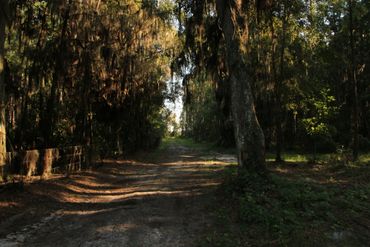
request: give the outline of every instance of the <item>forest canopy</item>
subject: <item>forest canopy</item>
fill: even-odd
[[[189,48],[185,56],[192,65],[192,71],[184,78],[186,95],[182,126],[184,134],[199,140],[215,141],[223,145],[233,145],[234,141],[233,131],[237,117],[234,113],[237,103],[233,103],[235,89],[231,80],[234,66],[241,66],[238,71],[243,70],[247,73],[241,76],[251,85],[247,91],[252,92],[257,117],[263,130],[266,149],[271,152],[275,152],[277,162],[282,160],[282,151],[315,152],[335,152],[339,149],[351,151],[353,159],[357,159],[360,150],[365,151],[370,148],[369,133],[369,89],[370,6],[368,1],[343,0],[337,1],[310,1],[300,0],[290,1],[223,1],[224,5],[231,9],[232,21],[225,25],[234,26],[234,32],[226,34],[220,22],[220,15],[215,15],[220,1],[212,2],[194,1],[183,7],[188,13],[184,19],[187,44]],[[228,58],[231,49],[237,50],[237,54],[242,54],[241,65],[232,60],[238,55]],[[218,128],[206,128],[210,123]],[[233,34],[234,40],[228,40]]]
[[[130,152],[142,148],[149,148],[157,146],[165,129],[165,114],[162,109],[166,95],[166,83],[171,77],[171,64],[179,49],[177,33],[169,18],[172,14],[172,5],[170,1],[163,1],[156,3],[149,1],[9,1],[9,10],[10,22],[6,33],[4,82],[5,86],[6,118],[8,147],[17,150],[60,146],[76,144],[85,145],[96,143],[100,149]]]
[[[369,246],[370,237],[370,0],[0,0],[0,246],[111,246],[304,246]]]
[[[316,1],[298,0],[215,1],[129,0],[121,1],[105,0],[57,1],[1,0],[1,46],[2,124],[2,152],[5,153],[5,141],[8,150],[21,150],[72,145],[86,145],[100,152],[126,153],[158,146],[172,115],[164,107],[165,100],[175,100],[178,90],[169,90],[175,78],[183,78],[184,106],[181,126],[183,135],[224,145],[237,146],[239,165],[255,170],[264,170],[265,150],[276,152],[276,161],[281,161],[283,150],[298,150],[306,152],[332,152],[338,149],[351,150],[353,159],[357,159],[359,152],[369,148],[369,57],[370,3],[359,0]]]

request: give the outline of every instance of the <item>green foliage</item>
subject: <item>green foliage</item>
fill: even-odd
[[[98,149],[133,151],[143,148],[152,148],[159,145],[160,139],[164,133],[166,120],[161,113],[166,95],[166,84],[171,75],[170,66],[177,53],[179,44],[173,24],[172,13],[174,7],[172,1],[161,1],[157,4],[151,1],[111,1],[82,3],[78,1],[57,2],[53,1],[12,1],[13,22],[7,32],[6,57],[8,68],[6,75],[8,133],[12,144],[17,149],[23,149],[50,146],[61,146],[73,144],[94,145]]]
[[[209,143],[204,143],[196,142],[192,139],[191,138],[177,137],[167,137],[166,139],[165,137],[161,143],[160,149],[166,149],[172,146],[180,146],[188,148],[193,150],[197,150],[206,151],[212,149],[212,147],[210,147]]]
[[[356,235],[360,235],[354,227],[354,223],[350,224],[347,220],[366,216],[368,212],[370,191],[369,184],[347,187],[319,184],[299,176],[291,178],[273,174],[268,180],[262,179],[254,174],[242,173],[237,174],[237,167],[225,170],[225,184],[223,185],[224,197],[222,202],[223,208],[217,208],[217,230],[207,237],[204,246],[294,246],[298,244],[302,246],[325,245],[340,244],[333,236],[333,232],[348,231],[347,239],[340,240],[344,244],[350,244],[347,246],[356,246],[367,241]],[[356,181],[359,175],[364,173],[369,174],[370,169],[363,167],[345,168],[353,170],[346,176]],[[329,167],[337,165],[329,163]]]
[[[335,97],[328,94],[331,92],[328,89],[320,90],[320,94],[316,97],[314,96],[307,99],[305,103],[307,110],[306,116],[301,121],[307,134],[313,138],[318,137],[331,137],[335,132],[335,128],[329,124],[329,121],[335,117],[338,112],[339,108],[335,104]]]
[[[207,81],[202,82],[200,77],[199,80],[189,81],[188,84],[188,91],[185,97],[189,97],[188,102],[184,106],[184,110],[182,116],[182,127],[184,136],[193,138],[197,141],[204,141],[215,142],[219,141],[222,123],[222,116],[215,98],[214,87],[214,83]]]
[[[328,162],[330,164],[335,164],[343,167],[344,166],[350,165],[353,159],[352,155],[352,151],[348,149],[345,149],[343,145],[342,147],[339,147],[336,152],[330,155]]]
[[[338,146],[350,147],[354,139],[355,114],[354,110],[355,98],[351,73],[353,69],[358,83],[359,132],[362,149],[366,150],[369,138],[368,122],[369,116],[369,94],[370,62],[368,54],[370,45],[369,36],[370,25],[369,4],[365,1],[352,1],[352,16],[350,15],[349,0],[331,1],[292,1],[280,0],[278,1],[257,1],[257,8],[252,4],[244,4],[243,9],[248,16],[249,33],[242,48],[245,53],[244,59],[248,65],[248,74],[254,96],[259,121],[264,130],[267,148],[273,151],[279,144],[288,149],[307,151],[315,146],[318,152],[335,151]],[[205,67],[216,86],[214,92],[220,110],[225,105],[230,94],[221,84],[229,84],[225,54],[225,45],[219,32],[214,5],[210,3],[188,4],[177,1],[185,13],[183,18],[187,21],[185,58],[179,60],[188,65],[189,76],[195,78]],[[198,125],[201,133],[206,133],[215,126],[212,121],[207,121],[207,125]],[[203,115],[209,120],[207,113],[212,112],[213,106],[206,103],[203,112],[197,119],[202,119]],[[192,91],[191,99],[201,97],[204,91]],[[354,41],[350,43],[350,19],[352,19]],[[227,122],[229,115],[226,113],[226,119],[222,118],[222,122]],[[194,79],[198,83],[208,81]],[[260,12],[261,5],[265,7]]]

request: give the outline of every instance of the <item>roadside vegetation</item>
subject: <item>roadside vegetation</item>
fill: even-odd
[[[6,189],[9,197],[25,189],[23,182],[49,180],[56,176],[67,180],[77,172],[88,175],[91,169],[104,167],[104,160],[114,159],[111,164],[139,161],[149,166],[135,166],[139,174],[158,161],[157,178],[172,164],[191,173],[205,168],[207,174],[219,176],[212,168],[228,166],[219,178],[224,180],[214,202],[215,223],[200,244],[209,246],[367,246],[370,242],[370,1],[366,0],[207,0],[105,0],[67,0],[0,0],[0,185]],[[8,199],[0,196],[1,207],[11,210],[0,212],[0,218],[10,217],[13,205],[20,211],[28,207],[28,203],[9,203]],[[181,116],[176,106],[171,110],[170,103],[183,102]],[[119,186],[125,186],[127,174],[116,174],[123,177]],[[198,184],[198,188],[191,188],[189,193],[205,189]],[[168,169],[165,180],[174,182]],[[33,199],[26,193],[22,193],[27,202]],[[201,175],[193,184],[204,181]],[[102,192],[102,197],[110,193],[108,189]],[[50,197],[45,197],[42,202],[51,201]],[[208,180],[214,187],[219,183]]]
[[[289,153],[283,156],[287,162],[280,163],[268,160],[267,165],[270,174],[263,180],[260,176],[239,170],[235,162],[230,164],[223,173],[224,184],[220,187],[216,197],[217,202],[212,209],[215,220],[214,226],[206,232],[198,246],[221,246],[225,247],[242,246],[366,246],[370,240],[370,163],[367,155],[362,155],[359,162],[344,162],[338,154],[327,154],[319,156],[318,162],[312,163],[307,156]]]
[[[369,154],[361,154],[359,160],[355,162],[348,160],[346,155],[341,152],[321,154],[317,154],[317,161],[312,162],[312,154],[282,153],[285,162],[278,163],[270,158],[274,154],[267,154],[267,160],[268,176],[264,179],[257,175],[240,170],[235,157],[235,152],[232,148],[223,149],[214,144],[205,142],[200,143],[188,138],[165,138],[160,149],[164,150],[171,146],[182,146],[197,152],[200,158],[207,159],[208,163],[223,161],[228,164],[220,175],[224,181],[215,195],[215,201],[210,209],[214,217],[214,224],[206,231],[199,241],[198,246],[218,246],[222,247],[247,246],[366,246],[370,239],[370,165]],[[225,161],[225,156],[230,158]]]

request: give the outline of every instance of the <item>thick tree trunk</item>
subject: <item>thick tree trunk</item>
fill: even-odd
[[[243,59],[243,54],[241,49],[242,43],[241,36],[246,32],[239,21],[243,19],[242,10],[242,1],[238,0],[217,0],[217,10],[221,28],[225,39],[229,77],[231,88],[231,101],[235,136],[238,153],[238,160],[241,167],[251,171],[261,173],[265,171],[265,146],[264,135],[257,119],[251,87],[246,65]]]
[[[6,162],[6,139],[5,116],[5,86],[4,69],[5,63],[4,58],[5,52],[4,48],[5,38],[5,31],[7,20],[8,13],[7,12],[7,0],[0,0],[0,7],[1,5],[0,12],[0,182],[3,176],[3,169]]]

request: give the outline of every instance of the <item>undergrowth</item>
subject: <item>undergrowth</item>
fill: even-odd
[[[292,178],[272,173],[268,180],[262,179],[255,175],[244,172],[237,174],[237,167],[232,167],[225,171],[225,182],[222,187],[220,205],[215,210],[217,218],[215,227],[202,242],[201,246],[343,246],[366,246],[370,241],[370,183],[334,184],[323,184],[302,178]],[[347,167],[350,176],[361,178],[354,167]],[[359,168],[359,173],[364,173],[370,174],[368,166]]]

